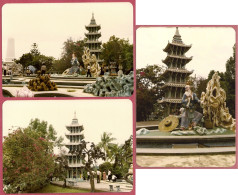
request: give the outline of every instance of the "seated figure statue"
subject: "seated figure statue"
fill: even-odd
[[[187,129],[191,127],[192,128],[197,125],[200,121],[202,117],[202,114],[196,111],[195,110],[195,105],[196,103],[200,103],[200,101],[195,93],[193,93],[189,85],[186,85],[185,88],[185,92],[183,96],[182,101],[183,112],[181,116],[181,129],[183,130]]]

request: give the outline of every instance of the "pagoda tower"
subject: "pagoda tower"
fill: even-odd
[[[101,53],[102,52],[101,47],[102,42],[98,40],[101,36],[101,32],[97,32],[101,29],[101,26],[96,24],[96,21],[94,17],[94,14],[92,14],[92,17],[89,25],[85,26],[86,30],[88,30],[88,32],[84,34],[87,38],[87,41],[85,43],[88,48],[89,48],[91,55],[94,54],[95,54],[98,61],[98,62],[102,62],[102,60],[100,60],[99,56]]]
[[[78,119],[76,117],[76,112],[74,113],[74,117],[72,120],[71,124],[66,126],[68,132],[64,134],[69,141],[67,144],[64,145],[69,149],[68,155],[67,153],[68,159],[68,164],[69,168],[68,171],[67,178],[81,178],[82,180],[82,168],[83,164],[82,163],[82,158],[81,160],[80,156],[76,156],[76,155],[71,153],[71,151],[74,151],[79,149],[79,144],[84,138],[84,132],[83,134],[84,127],[78,123]]]
[[[171,114],[176,114],[180,108],[183,94],[185,92],[186,80],[189,75],[193,73],[193,71],[189,71],[185,68],[186,64],[190,62],[192,59],[192,57],[186,57],[185,54],[191,47],[193,45],[187,45],[183,43],[181,36],[179,33],[178,27],[176,27],[176,31],[171,44],[168,40],[168,42],[167,46],[162,50],[167,53],[167,56],[162,62],[167,65],[167,68],[163,74],[161,75],[164,79],[165,83],[161,88],[164,92],[164,94],[165,94],[163,99],[158,101],[158,103],[162,103],[164,106],[165,110],[164,115],[167,116]]]

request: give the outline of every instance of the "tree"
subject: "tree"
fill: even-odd
[[[103,152],[102,151],[100,147],[95,145],[93,142],[87,142],[83,140],[82,140],[78,147],[75,148],[75,150],[71,150],[70,153],[74,154],[83,158],[83,161],[84,167],[90,174],[90,180],[91,192],[95,192],[94,176],[92,171],[96,165],[98,159],[106,160],[105,159],[105,153]]]
[[[52,67],[52,69],[58,72],[62,72],[71,67],[71,63],[72,55],[74,52],[76,57],[77,57],[80,64],[83,65],[82,57],[84,49],[85,44],[85,40],[80,40],[74,41],[70,38],[71,39],[66,39],[68,40],[64,42],[63,50],[60,59],[54,61],[54,63]]]
[[[111,36],[108,42],[102,44],[102,48],[101,59],[103,59],[105,64],[110,66],[110,62],[116,62],[117,65],[121,64],[123,66],[123,70],[126,74],[133,70],[133,45],[129,43],[129,40],[121,39],[117,37],[113,36]]]
[[[32,48],[29,53],[26,53],[22,55],[19,59],[15,60],[16,63],[18,63],[22,64],[24,69],[30,65],[34,66],[36,69],[40,70],[42,65],[45,65],[49,70],[52,66],[54,61],[54,58],[50,56],[46,56],[40,53],[39,48],[38,50],[38,45],[35,43],[33,43]]]
[[[40,137],[44,137],[42,138],[49,140],[52,144],[53,142],[53,146],[61,147],[63,145],[61,145],[63,141],[63,137],[60,136],[58,139],[57,134],[56,132],[51,124],[48,127],[48,123],[45,121],[40,121],[40,119],[36,118],[35,119],[31,119],[31,120],[27,128],[28,129],[32,131],[34,131],[39,134]]]
[[[125,141],[125,143],[117,148],[117,152],[115,149],[115,159],[114,161],[112,173],[118,177],[116,178],[120,178],[125,177],[128,172],[128,168],[129,169],[131,164],[133,163],[132,160],[133,153],[132,148],[133,140],[131,135],[129,139]]]
[[[163,79],[164,79],[161,75],[164,69],[162,66],[156,65],[147,65],[146,68],[142,68],[137,70],[136,75],[136,84],[137,92],[136,90],[137,112],[137,121],[143,121],[148,120],[149,116],[155,109],[157,102],[157,100],[162,98],[163,96],[163,92],[160,87],[164,84]],[[161,112],[156,111],[158,116]],[[159,109],[160,105],[157,105],[157,109]]]
[[[98,146],[102,148],[103,148],[104,152],[105,152],[105,156],[106,160],[110,160],[108,158],[108,153],[109,143],[110,145],[112,141],[116,140],[115,138],[111,137],[112,135],[112,133],[103,132],[103,134],[101,136],[101,142],[99,142]]]
[[[53,175],[54,177],[59,178],[59,179],[64,181],[63,187],[66,187],[66,182],[68,167],[69,169],[68,162],[68,158],[66,154],[66,151],[65,150],[61,150],[60,154],[56,156],[55,161],[55,167]]]
[[[112,164],[109,162],[105,162],[99,165],[99,171],[103,173],[104,172],[108,172],[108,170],[112,170]]]
[[[54,169],[54,164],[53,145],[49,140],[42,137],[35,131],[28,129],[21,129],[20,128],[12,132],[6,137],[4,137],[3,148],[3,179],[4,189],[6,193],[17,193],[21,191],[28,192],[33,192],[36,190],[41,188],[49,182],[49,180],[52,176]]]
[[[233,49],[233,56],[232,56],[227,60],[226,65],[226,72],[224,74],[225,79],[227,88],[227,98],[226,102],[230,112],[235,119],[235,61],[236,57],[235,52],[236,54],[236,48],[234,44]]]

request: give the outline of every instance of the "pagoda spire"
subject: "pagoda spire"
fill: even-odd
[[[94,17],[94,13],[92,11],[92,16],[90,24],[92,25],[96,25],[96,22]]]
[[[74,111],[74,119],[76,119],[76,111]]]
[[[171,42],[175,43],[178,43],[183,44],[183,42],[180,34],[179,33],[178,27],[176,27],[176,31],[174,36],[173,37],[173,41]]]

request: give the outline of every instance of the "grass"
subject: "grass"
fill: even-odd
[[[33,193],[86,193],[91,191],[89,190],[81,189],[65,188],[50,184],[48,185],[40,190],[39,190]]]

